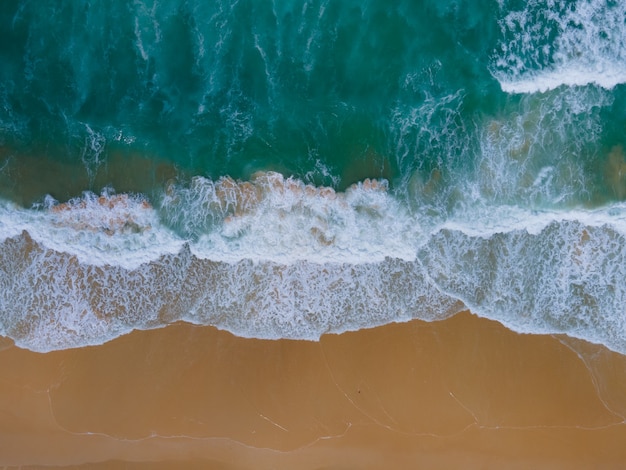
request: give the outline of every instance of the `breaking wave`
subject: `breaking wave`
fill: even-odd
[[[527,333],[566,333],[626,353],[626,285],[626,204],[591,210],[533,211],[507,206],[478,208],[436,224],[423,223],[388,191],[385,180],[365,180],[340,193],[325,187],[316,187],[273,173],[261,173],[250,181],[194,179],[188,185],[169,185],[154,206],[142,196],[106,192],[99,196],[90,193],[61,204],[50,199],[34,209],[23,209],[4,202],[0,216],[2,238],[0,254],[0,332],[21,346],[39,352],[103,343],[135,329],[157,328],[178,321],[214,326],[244,337],[318,340],[319,336],[418,318],[429,321],[441,320],[469,307],[477,315],[497,320],[514,330]]]

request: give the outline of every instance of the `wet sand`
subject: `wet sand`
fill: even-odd
[[[157,330],[136,332],[101,346],[39,354],[15,348],[8,340],[0,340],[0,466],[64,466],[70,468],[157,468],[274,469],[477,468],[615,469],[626,466],[626,357],[597,346],[564,337],[518,335],[493,322],[464,313],[442,322],[428,323],[417,321],[339,335],[325,335],[319,343],[299,341],[263,341],[238,338],[212,328],[178,324]]]

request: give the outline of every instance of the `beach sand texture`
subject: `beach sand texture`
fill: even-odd
[[[100,346],[38,354],[17,348],[5,339],[0,354],[0,466],[19,467],[55,466],[65,468],[367,469],[384,468],[544,468],[548,469],[622,468],[626,460],[626,358],[602,347],[564,337],[516,334],[493,322],[464,313],[444,321],[395,324],[339,335],[324,335],[320,342],[243,339],[210,327],[197,327],[182,323],[151,331],[137,331]]]

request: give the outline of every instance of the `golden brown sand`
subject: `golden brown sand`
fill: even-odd
[[[626,357],[586,343],[563,337],[514,334],[496,323],[464,313],[443,322],[394,324],[347,334],[324,336],[320,342],[245,340],[211,328],[179,324],[158,330],[134,333],[101,346],[38,355],[15,347],[7,340],[0,341],[0,467],[52,465],[79,468],[351,469],[543,468],[547,469],[620,468],[626,465]]]

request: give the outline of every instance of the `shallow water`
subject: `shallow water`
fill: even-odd
[[[317,339],[322,335],[414,319],[439,320],[466,309],[522,333],[564,333],[626,353],[625,215],[626,181],[625,131],[626,74],[624,6],[600,0],[552,1],[401,2],[392,8],[381,2],[182,2],[172,0],[104,5],[49,2],[10,1],[0,5],[0,196],[0,333],[25,348],[44,351],[100,344],[135,329],[156,328],[180,320],[223,328],[243,337]]]

